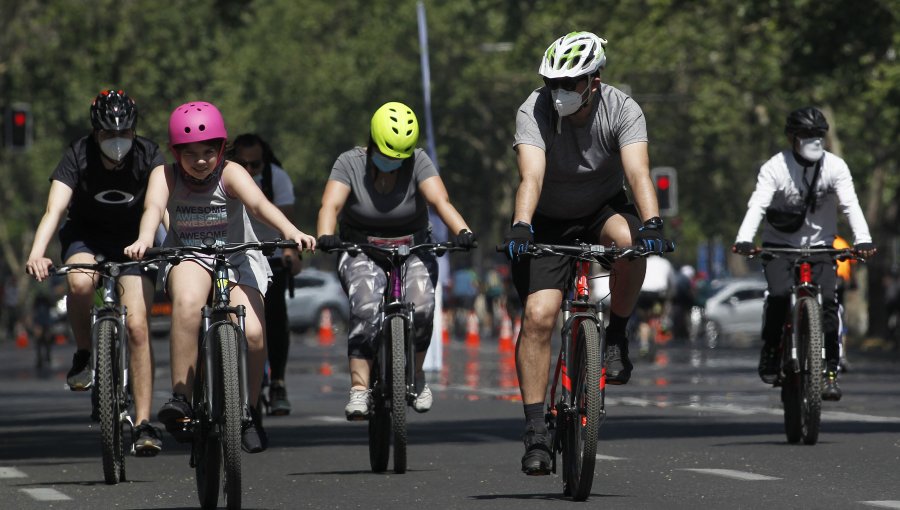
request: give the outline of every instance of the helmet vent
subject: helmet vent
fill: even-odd
[[[198,127],[201,132],[206,130],[206,126],[204,124],[200,124],[199,127]]]
[[[191,131],[190,127],[185,127],[184,129],[185,133],[190,133]]]

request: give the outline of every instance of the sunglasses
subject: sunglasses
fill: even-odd
[[[263,164],[264,164],[262,160],[244,161],[238,160],[235,162],[246,168],[258,169],[262,168]]]
[[[823,130],[798,130],[797,133],[797,137],[802,138],[824,138],[827,132]]]
[[[588,76],[584,75],[584,76],[572,78],[571,77],[554,79],[543,78],[545,85],[551,90],[555,90],[561,88],[567,91],[574,91],[579,83],[587,80]]]

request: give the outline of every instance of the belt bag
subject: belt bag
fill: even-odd
[[[809,187],[806,199],[802,205],[789,206],[785,209],[771,207],[767,208],[765,213],[767,222],[774,228],[779,231],[786,233],[793,233],[799,230],[805,222],[806,215],[815,198],[815,194],[816,186],[820,171],[823,157],[817,162],[812,182]]]

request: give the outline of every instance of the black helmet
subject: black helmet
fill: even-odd
[[[102,90],[92,103],[90,111],[92,127],[96,130],[102,130],[119,131],[129,129],[135,129],[137,121],[137,109],[134,101],[121,90]]]
[[[810,107],[805,107],[793,111],[786,117],[785,134],[790,135],[796,135],[800,133],[809,133],[822,136],[829,130],[829,126],[822,112],[816,108]]]

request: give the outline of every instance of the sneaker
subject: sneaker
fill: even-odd
[[[157,455],[162,449],[161,431],[156,427],[151,425],[147,420],[143,420],[134,430],[134,435],[135,439],[133,449],[134,455],[142,457],[152,457]]]
[[[837,381],[837,371],[828,371],[825,376],[824,380],[824,384],[822,392],[822,399],[830,401],[839,401],[842,396],[842,392],[839,387]]]
[[[373,402],[370,389],[365,389],[351,388],[349,401],[345,408],[345,413],[347,420],[353,421],[358,420],[366,420],[369,416]]]
[[[172,398],[165,404],[161,408],[157,416],[158,420],[164,424],[166,429],[178,442],[183,443],[193,442],[193,433],[188,426],[193,417],[192,409],[190,404],[183,394],[173,393]]]
[[[246,452],[252,454],[263,452],[268,448],[268,438],[262,424],[262,416],[257,408],[250,407],[250,420],[242,425],[242,449]]]
[[[633,366],[628,357],[627,349],[623,349],[617,344],[611,344],[607,346],[606,355],[606,380],[607,384],[616,385],[621,385],[626,384],[629,380]]]
[[[412,406],[416,412],[423,413],[429,411],[433,403],[433,396],[428,384],[423,382],[421,390],[417,390],[417,396],[414,400]],[[418,388],[419,383],[415,384]]]
[[[268,396],[268,414],[272,415],[281,416],[290,414],[291,410],[291,405],[287,398],[286,389],[283,384],[272,384],[269,389]]]
[[[764,345],[761,351],[758,372],[762,381],[767,384],[774,384],[778,378],[779,373],[778,352],[777,347],[766,345]]]
[[[522,458],[522,471],[528,476],[549,475],[552,470],[552,448],[551,434],[543,425],[536,426],[530,422],[526,427],[523,439],[525,446],[525,453]]]
[[[67,384],[70,390],[75,391],[87,391],[92,385],[94,377],[94,372],[91,366],[91,352],[87,350],[77,350],[73,357],[73,362],[72,367],[67,375]]]

